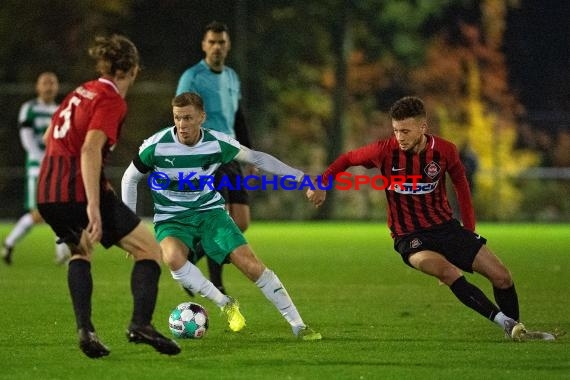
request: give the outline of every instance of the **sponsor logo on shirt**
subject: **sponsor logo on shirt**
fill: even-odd
[[[408,195],[412,194],[414,195],[427,194],[433,192],[437,187],[440,180],[430,183],[425,183],[417,182],[415,185],[410,183],[398,184],[394,185],[393,189],[396,193]]]

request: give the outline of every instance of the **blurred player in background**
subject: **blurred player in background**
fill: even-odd
[[[95,244],[99,242],[107,249],[114,245],[126,250],[135,261],[131,274],[131,291],[133,299],[133,311],[126,338],[131,342],[149,344],[161,353],[171,355],[179,354],[180,349],[176,342],[160,334],[151,324],[157,297],[160,272],[161,250],[151,232],[131,210],[119,199],[106,178],[103,169],[108,155],[117,143],[127,111],[127,104],[124,99],[129,89],[134,83],[139,71],[139,53],[134,44],[124,36],[114,35],[110,37],[97,37],[88,53],[96,62],[96,69],[101,77],[84,83],[67,95],[54,115],[46,137],[46,155],[40,168],[38,195],[38,210],[57,235],[70,247],[72,255],[68,267],[68,284],[76,319],[80,348],[87,357],[96,358],[107,356],[111,352],[97,337],[91,318],[93,283],[91,272],[91,258]]]
[[[282,176],[288,175],[299,181],[305,176],[302,171],[293,168],[265,153],[251,150],[242,146],[229,135],[200,128],[207,117],[201,97],[195,93],[183,93],[172,99],[174,126],[163,129],[144,141],[137,155],[127,169],[122,180],[122,199],[132,210],[136,210],[137,196],[137,183],[144,177],[145,173],[166,174],[171,180],[167,187],[151,187],[155,210],[154,221],[156,235],[162,248],[165,263],[169,266],[172,276],[184,287],[213,301],[227,314],[230,329],[238,331],[245,327],[245,320],[239,311],[237,301],[225,295],[203,276],[200,270],[188,260],[189,251],[200,243],[208,256],[218,263],[231,262],[251,281],[256,285],[290,325],[295,336],[303,340],[320,340],[322,335],[308,327],[303,321],[296,307],[285,288],[275,273],[264,265],[256,256],[240,230],[226,212],[221,194],[212,186],[197,184],[198,178],[211,178],[220,165],[236,159],[256,166],[268,172]],[[195,173],[188,180],[195,185],[190,186],[176,179],[182,173]],[[226,187],[231,185],[225,182]]]
[[[422,100],[416,97],[404,97],[393,104],[390,111],[394,136],[343,154],[336,159],[323,173],[323,182],[333,181],[336,175],[353,166],[363,166],[367,168],[378,168],[385,177],[414,175],[419,179],[415,188],[410,179],[404,184],[385,189],[388,205],[388,225],[394,239],[394,247],[406,264],[424,273],[435,277],[448,286],[459,301],[500,326],[512,340],[533,339],[551,340],[556,338],[556,334],[537,332],[528,332],[519,319],[519,303],[512,276],[501,260],[486,247],[486,239],[475,232],[475,219],[468,182],[455,145],[441,138],[427,134],[427,115]],[[479,273],[491,281],[496,305],[476,286],[467,281],[462,271]],[[457,195],[463,226],[454,218],[446,196],[445,181],[446,174],[450,177]],[[324,190],[317,189],[306,192],[309,199],[318,208],[324,201],[327,194]]]
[[[34,225],[44,222],[36,208],[36,193],[39,168],[45,152],[45,147],[43,141],[43,135],[49,126],[53,114],[57,108],[56,99],[59,88],[58,78],[54,72],[43,72],[37,77],[36,88],[37,98],[27,101],[21,106],[18,118],[19,133],[21,142],[26,152],[26,178],[25,209],[29,211],[22,216],[3,242],[2,257],[6,264],[11,265],[16,243],[26,235]],[[56,244],[55,263],[64,264],[70,256],[69,248],[64,244]]]
[[[228,26],[224,23],[213,21],[206,26],[202,42],[202,50],[206,55],[200,62],[186,70],[180,77],[176,93],[193,92],[198,93],[204,101],[207,118],[204,124],[204,128],[227,134],[236,139],[244,146],[251,147],[249,133],[240,103],[241,95],[241,87],[239,78],[236,72],[225,64],[231,45]],[[226,186],[222,194],[226,203],[226,208],[240,230],[244,233],[250,224],[250,210],[247,190],[243,188],[238,189],[234,186],[234,190],[229,190]],[[242,169],[240,163],[234,160],[221,166],[215,176],[215,185],[218,186],[223,177],[227,177],[232,183],[236,184],[236,177],[243,177]],[[225,293],[225,289],[222,281],[222,266],[208,257],[208,264],[210,279],[219,290]],[[205,254],[199,245],[191,258],[193,264]],[[249,175],[255,170],[253,166],[249,165],[245,167]]]

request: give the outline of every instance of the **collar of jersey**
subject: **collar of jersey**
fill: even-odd
[[[114,82],[108,79],[104,78],[99,78],[98,81],[105,83],[113,87],[116,92],[119,93],[119,89],[118,88]]]

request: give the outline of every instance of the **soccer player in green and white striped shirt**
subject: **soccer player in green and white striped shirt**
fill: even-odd
[[[209,299],[224,311],[228,319],[229,326],[232,331],[240,331],[245,325],[245,318],[240,314],[238,301],[222,293],[187,258],[189,252],[200,242],[207,256],[219,263],[230,262],[259,287],[263,293],[274,305],[291,326],[294,334],[302,340],[320,340],[322,335],[305,324],[292,300],[278,277],[257,258],[242,233],[225,210],[223,197],[212,187],[198,180],[213,175],[219,166],[234,159],[257,166],[264,171],[282,176],[289,176],[299,182],[304,178],[304,173],[265,153],[247,149],[229,135],[201,128],[206,116],[202,98],[197,93],[183,93],[172,99],[174,126],[161,130],[146,140],[139,149],[139,153],[126,170],[122,180],[122,199],[131,209],[136,210],[137,194],[137,184],[147,172],[155,182],[150,184],[155,209],[154,222],[155,232],[163,252],[163,259],[170,269],[173,277],[184,287]]]
[[[43,219],[36,208],[36,194],[38,177],[40,165],[44,155],[45,147],[43,141],[43,136],[50,124],[52,116],[58,106],[56,102],[59,86],[58,78],[54,72],[43,72],[37,77],[36,88],[37,97],[24,103],[20,108],[18,119],[19,132],[22,145],[26,152],[26,181],[25,204],[26,213],[20,218],[3,243],[2,252],[2,258],[7,265],[11,264],[14,248],[17,242],[26,235],[35,224],[43,223]],[[63,264],[70,256],[68,247],[64,244],[56,244],[56,263]]]

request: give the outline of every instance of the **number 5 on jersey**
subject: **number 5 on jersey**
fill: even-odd
[[[68,131],[70,127],[71,123],[71,117],[74,111],[74,107],[78,105],[82,100],[74,95],[70,100],[68,104],[64,109],[60,111],[58,117],[64,121],[61,125],[58,124],[54,125],[53,132],[53,138],[58,139],[64,138]]]

